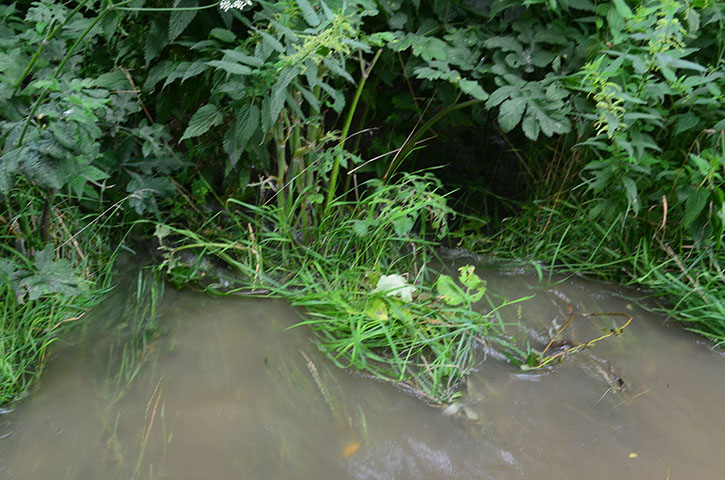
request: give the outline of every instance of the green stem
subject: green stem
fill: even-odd
[[[407,141],[403,145],[390,164],[382,180],[386,182],[390,175],[395,172],[402,162],[426,132],[432,128],[436,123],[444,117],[457,110],[481,103],[485,100],[475,99],[453,105],[443,110],[430,119],[420,130]]]
[[[353,118],[356,108],[366,81],[383,50],[379,49],[376,53],[368,68],[363,74],[359,82],[352,102],[345,121],[341,134],[341,138],[338,145],[339,153],[335,159],[331,173],[324,210],[326,217],[332,203],[336,190],[340,167],[340,163],[342,156],[342,152]]]
[[[286,207],[286,201],[284,185],[285,179],[286,161],[284,135],[284,126],[279,122],[274,134],[276,145],[277,178],[278,188],[277,193],[278,199],[278,206],[285,215],[287,214]]]

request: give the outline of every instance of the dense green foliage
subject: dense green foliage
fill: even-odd
[[[24,312],[37,308],[57,316],[61,305],[83,306],[105,277],[100,275],[132,228],[134,241],[155,235],[164,242],[162,262],[174,282],[200,281],[211,289],[267,290],[306,307],[323,349],[340,364],[351,364],[394,380],[407,380],[431,399],[446,399],[470,366],[475,338],[494,337],[515,362],[534,362],[537,352],[519,349],[469,300],[453,306],[443,301],[457,282],[444,287],[427,266],[437,245],[456,242],[470,249],[533,260],[613,280],[644,284],[664,299],[664,310],[716,342],[725,341],[723,258],[725,147],[723,40],[725,2],[714,1],[463,0],[393,2],[388,0],[302,0],[202,3],[197,0],[111,2],[94,0],[63,3],[41,0],[0,5],[0,246],[5,254],[0,269],[4,301],[3,358],[17,366],[3,368],[4,400],[22,391],[27,375],[35,371],[58,322],[24,323]],[[381,278],[397,278],[398,288],[419,291],[417,298],[375,291]],[[204,280],[208,258],[224,261],[227,280]],[[430,166],[443,183],[428,176],[402,174]],[[411,324],[413,317],[428,318],[439,329]],[[34,332],[17,345],[13,328]],[[455,309],[464,322],[453,327],[447,320]]]

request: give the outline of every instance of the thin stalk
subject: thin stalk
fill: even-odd
[[[483,100],[475,99],[453,105],[443,110],[430,119],[418,132],[410,137],[401,148],[391,162],[382,180],[387,181],[392,173],[394,173],[402,162],[426,132],[432,128],[437,122],[454,111],[484,102]]]
[[[287,215],[286,204],[286,199],[284,189],[284,183],[286,167],[286,144],[285,146],[283,127],[280,123],[275,131],[276,151],[276,155],[278,188],[277,192],[278,198],[278,205],[283,214]]]
[[[382,53],[382,49],[378,49],[367,70],[363,74],[359,82],[344,124],[341,134],[341,138],[338,145],[339,153],[335,159],[331,173],[324,210],[326,216],[331,206],[336,190],[342,155],[342,151],[360,98],[365,84],[375,64]]]

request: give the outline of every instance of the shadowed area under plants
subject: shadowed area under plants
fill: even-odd
[[[487,287],[471,266],[463,266],[454,278],[433,266],[439,241],[447,232],[447,217],[453,213],[439,192],[440,184],[430,173],[421,175],[403,174],[393,183],[369,180],[357,202],[336,201],[319,225],[304,225],[309,205],[300,203],[285,211],[277,206],[258,207],[229,200],[224,214],[231,228],[217,230],[213,237],[159,223],[156,230],[163,254],[162,267],[176,285],[195,282],[207,291],[232,295],[268,295],[282,297],[303,308],[303,323],[315,331],[318,347],[339,366],[356,369],[397,384],[431,403],[446,402],[456,391],[463,377],[474,366],[476,346],[492,345],[506,352],[515,362],[534,362],[527,351],[520,349],[506,336],[505,325],[494,317],[495,309],[522,299],[490,301],[483,305]],[[251,225],[266,226],[258,232]]]

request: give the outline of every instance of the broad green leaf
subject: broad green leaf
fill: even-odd
[[[522,129],[526,137],[533,141],[537,141],[540,131],[539,125],[534,116],[535,115],[528,115],[524,116],[522,123]]]
[[[352,225],[352,230],[358,237],[363,238],[368,233],[370,225],[373,223],[371,220],[355,220]]]
[[[285,100],[285,96],[286,90],[290,83],[296,78],[299,73],[299,69],[295,67],[283,70],[272,90],[269,104],[270,122],[275,123],[283,107]]]
[[[221,28],[214,28],[210,31],[209,36],[217,39],[223,42],[228,43],[234,42],[236,38],[236,34],[229,30]]]
[[[168,60],[165,60],[158,63],[152,67],[147,75],[146,80],[144,84],[144,90],[148,92],[152,90],[157,83],[161,80],[167,77],[172,70],[172,62]]]
[[[199,10],[175,10],[171,12],[169,22],[168,39],[171,43],[184,31],[195,17],[198,11]],[[196,7],[198,6],[198,0],[177,0],[174,6],[183,8]]]
[[[344,65],[336,59],[327,57],[322,60],[324,65],[332,72],[343,78],[352,84],[355,84],[355,82],[351,75],[344,69]]]
[[[392,220],[393,227],[396,234],[401,237],[408,235],[414,226],[415,220],[408,215],[402,215]]]
[[[483,89],[477,81],[461,79],[459,83],[462,92],[470,95],[478,100],[488,100],[488,95]]]
[[[165,18],[156,17],[149,23],[148,32],[146,36],[146,43],[144,47],[144,58],[147,65],[154,59],[156,58],[169,42],[168,37],[168,26]]]
[[[441,274],[436,282],[436,286],[438,293],[443,299],[445,303],[451,306],[456,306],[462,304],[465,300],[464,294],[460,288],[453,279],[453,278],[445,274]]]
[[[623,18],[628,20],[633,17],[633,14],[626,2],[626,0],[613,0],[614,6],[618,14]]]
[[[313,27],[317,27],[320,23],[320,19],[316,12],[307,0],[296,0],[297,5],[300,7],[303,17],[308,24]]]
[[[501,104],[498,119],[499,124],[503,132],[506,133],[512,130],[520,121],[526,107],[526,99],[519,97],[507,100]]]
[[[180,141],[201,135],[208,131],[211,127],[219,124],[222,119],[222,114],[214,104],[208,104],[199,108],[195,114],[192,117]]]
[[[222,51],[225,55],[223,60],[227,61],[231,59],[238,63],[242,63],[254,67],[261,67],[264,62],[260,59],[256,57],[247,55],[237,50],[226,49]]]
[[[499,88],[492,93],[486,103],[486,108],[489,109],[499,105],[500,104],[518,90],[510,85],[506,85]]]
[[[226,61],[212,60],[214,61],[207,61],[206,64],[215,68],[220,69],[232,74],[244,75],[248,75],[251,73],[251,69],[247,66],[239,63],[235,63]]]
[[[707,205],[708,195],[704,189],[692,189],[689,194],[686,201],[685,213],[683,221],[685,227],[688,227],[700,216]]]
[[[280,53],[284,53],[285,51],[284,47],[278,40],[268,33],[263,31],[257,30],[257,32],[262,38],[265,45],[274,50]]]
[[[55,260],[55,249],[52,244],[48,244],[42,251],[38,251],[35,255],[34,261],[37,273],[25,278],[19,282],[19,290],[23,298],[26,294],[30,300],[36,300],[47,295],[78,296],[87,294],[88,286],[81,277],[73,270],[69,261],[63,258]]]
[[[238,160],[255,132],[259,127],[259,106],[252,104],[246,112],[242,112],[233,125],[227,132],[223,144],[224,148],[228,155],[232,167],[235,167]]]

